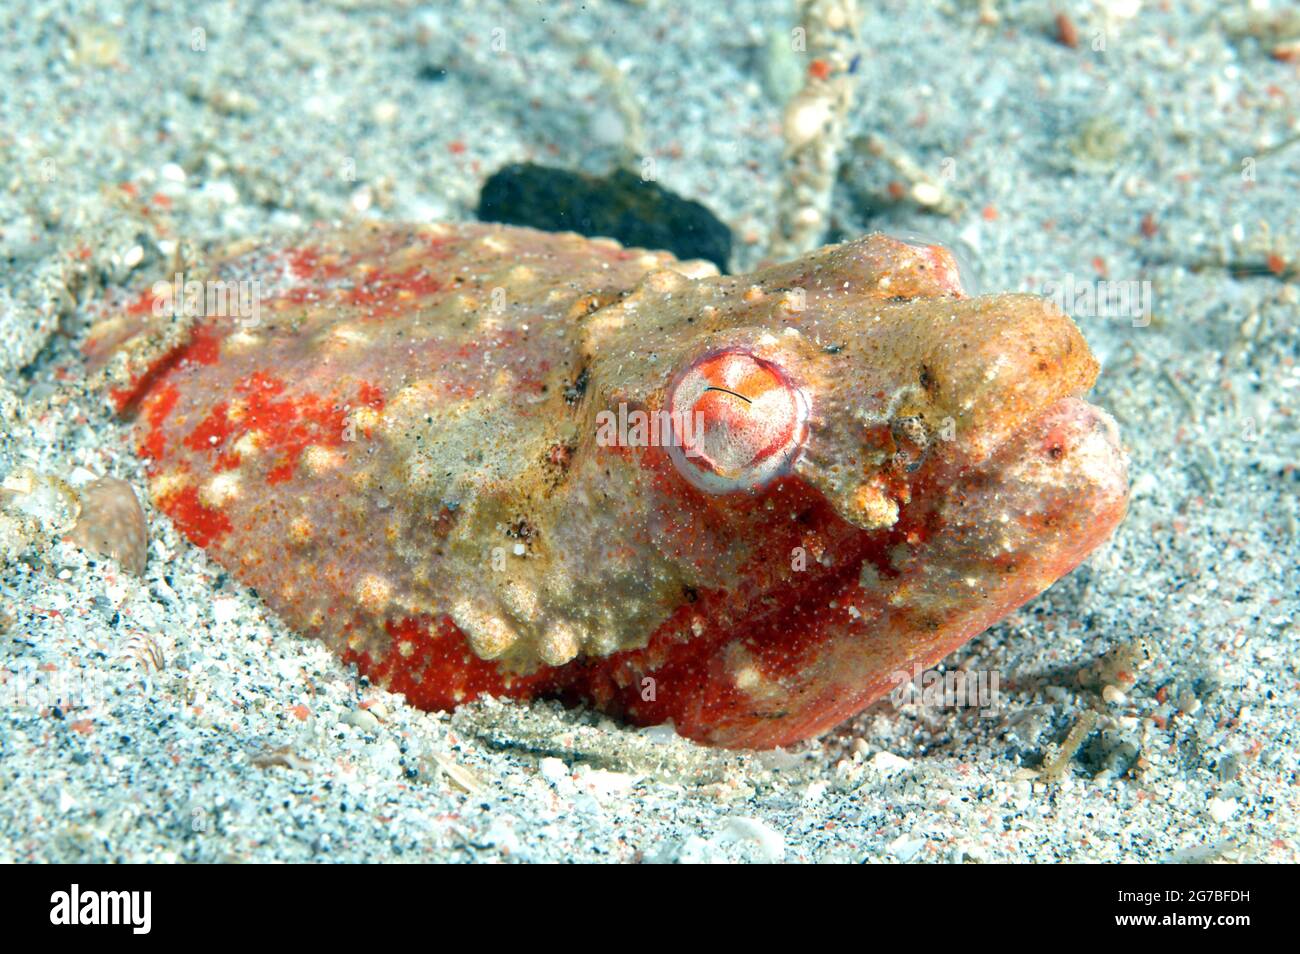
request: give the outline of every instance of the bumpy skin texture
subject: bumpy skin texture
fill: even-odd
[[[810,737],[851,716],[892,687],[891,674],[932,664],[1070,571],[1116,527],[1127,505],[1126,460],[1110,417],[1081,400],[1098,368],[1076,327],[1050,304],[1027,294],[965,298],[949,253],[873,235],[745,276],[719,277],[707,266],[582,238],[507,227],[373,225],[230,251],[214,259],[211,278],[261,282],[261,319],[158,317],[147,294],[94,326],[85,348],[93,366],[104,365],[118,409],[136,414],[139,452],[151,460],[151,497],[187,536],[248,584],[296,630],[324,641],[374,679],[423,708],[447,708],[480,695],[579,699],[643,725],[670,720],[684,736],[727,747],[773,747]],[[678,410],[686,404],[704,431],[674,433],[690,454],[649,440],[601,438],[610,415]]]

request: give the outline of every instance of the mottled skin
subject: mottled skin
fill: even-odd
[[[151,459],[150,496],[183,532],[257,592],[297,631],[322,639],[380,683],[424,708],[446,708],[479,695],[581,699],[643,725],[671,720],[682,734],[713,745],[771,747],[815,736],[891,689],[893,672],[930,665],[1068,572],[1112,532],[1126,508],[1126,464],[1112,420],[1080,399],[1098,369],[1076,327],[1044,300],[1020,294],[965,298],[949,253],[874,235],[746,276],[718,277],[709,267],[583,238],[507,227],[371,225],[217,256],[213,277],[262,281],[261,319],[157,317],[147,294],[95,326],[86,347],[93,364],[106,364],[118,408],[136,413],[139,452]],[[711,457],[672,459],[664,446],[610,446],[597,438],[601,411],[660,410],[686,396],[708,421]],[[745,461],[763,443],[776,474]],[[690,470],[735,464],[724,483]]]

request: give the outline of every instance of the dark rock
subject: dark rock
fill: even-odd
[[[681,259],[704,258],[726,271],[732,243],[731,230],[700,203],[683,198],[622,168],[603,178],[527,163],[506,166],[487,179],[481,192],[478,213],[479,220],[525,226],[551,231],[571,231],[588,236],[612,237],[626,246],[669,250]]]

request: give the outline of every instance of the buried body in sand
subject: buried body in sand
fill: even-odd
[[[251,587],[295,630],[323,641],[374,680],[424,709],[446,709],[480,696],[579,700],[640,725],[670,722],[680,734],[709,745],[768,748],[812,737],[851,716],[896,685],[895,674],[931,665],[1069,572],[1111,533],[1127,507],[1127,462],[1110,416],[1081,399],[1099,370],[1076,326],[1047,300],[1018,293],[967,298],[948,252],[875,234],[743,276],[718,276],[712,266],[571,235],[489,225],[366,225],[214,254],[209,279],[256,283],[259,317],[179,315],[144,298],[132,306],[105,301],[85,347],[120,411],[135,415],[138,452],[150,460],[150,496],[187,537]]]

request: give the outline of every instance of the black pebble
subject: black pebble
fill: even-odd
[[[588,236],[611,237],[628,247],[669,250],[680,259],[706,259],[726,271],[732,243],[731,230],[700,203],[683,198],[622,168],[603,178],[527,163],[505,166],[486,180],[480,195],[478,218],[483,221],[526,226],[549,231],[571,231]]]

